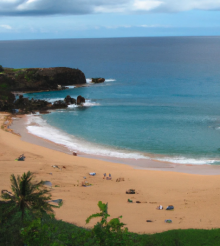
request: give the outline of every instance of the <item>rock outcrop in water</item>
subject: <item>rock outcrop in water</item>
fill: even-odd
[[[72,98],[68,96],[63,100],[57,101],[52,104],[44,100],[37,100],[25,98],[21,96],[16,100],[13,92],[30,92],[45,91],[65,89],[65,85],[78,85],[86,83],[85,75],[81,70],[63,67],[45,68],[34,68],[22,69],[4,68],[3,69],[1,65],[0,76],[0,111],[7,111],[11,112],[17,109],[22,113],[26,113],[31,112],[37,110],[39,111],[51,109],[66,108],[70,104],[76,104],[76,99]],[[82,100],[80,104],[86,100]]]
[[[0,100],[0,111],[5,111],[23,114],[33,113],[37,111],[41,113],[47,113],[47,110],[56,109],[64,109],[68,107],[68,105],[72,104],[76,104],[77,100],[73,98],[72,99],[69,95],[63,100],[59,100],[54,102],[53,104],[47,101],[43,100],[37,100],[25,98],[21,94],[17,100],[14,100],[16,99],[10,101],[8,100]],[[79,97],[81,101],[80,106],[84,101],[85,103],[85,97],[84,99],[81,95]]]
[[[85,103],[85,98],[80,95],[77,97],[77,99],[76,104],[78,105],[82,105],[80,104]]]
[[[37,100],[25,98],[21,95],[16,99],[14,93],[23,92],[30,92],[45,91],[65,89],[65,85],[76,85],[85,84],[86,82],[85,76],[83,72],[78,69],[67,68],[65,67],[43,68],[14,69],[12,68],[4,68],[3,69],[1,65],[0,74],[0,111],[4,111],[24,113],[28,113],[36,111],[45,112],[49,109],[54,109],[67,108],[71,104],[75,104],[80,105],[85,102],[85,98],[79,95],[77,99],[72,98],[68,95],[64,100],[59,100],[54,102],[53,104],[44,100]]]
[[[95,83],[101,83],[105,81],[105,78],[92,78],[92,82]]]
[[[72,98],[71,98],[68,94],[64,100],[67,105],[74,104],[76,104],[76,99]]]

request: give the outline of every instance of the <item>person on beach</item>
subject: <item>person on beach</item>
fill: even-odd
[[[112,178],[110,172],[108,177],[106,177],[106,180],[111,180]]]
[[[106,173],[104,173],[103,179],[107,178],[106,177]]]
[[[77,156],[77,153],[75,152],[73,152],[73,156]]]

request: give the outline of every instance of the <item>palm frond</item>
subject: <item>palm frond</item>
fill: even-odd
[[[14,175],[13,173],[10,178],[11,184],[11,188],[14,193],[17,193],[19,190],[19,184],[18,186],[19,181],[19,177],[18,175],[17,180]]]
[[[10,201],[10,210],[11,212],[16,209],[22,212],[22,221],[25,215],[25,211],[28,210],[34,213],[46,213],[53,214],[53,208],[58,208],[63,204],[59,202],[58,206],[47,203],[51,200],[51,195],[49,190],[44,187],[44,181],[36,182],[32,181],[33,177],[33,173],[29,171],[21,176],[17,175],[17,179],[13,173],[10,178],[11,184],[12,193],[3,189],[1,197],[5,200]]]

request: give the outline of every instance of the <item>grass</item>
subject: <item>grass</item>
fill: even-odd
[[[42,218],[37,220],[27,220],[22,230],[21,224],[18,220],[18,214],[17,214],[4,224],[0,224],[0,245],[21,246],[25,244],[33,246],[37,245],[48,246],[58,245],[61,246],[99,246],[103,245],[110,246],[123,246],[121,245],[130,246],[215,246],[220,245],[220,229],[205,230],[201,229],[172,230],[161,233],[151,234],[140,234],[128,232],[123,234],[113,233],[104,233],[103,237],[105,241],[101,243],[98,241],[92,230],[90,230],[59,220],[57,220],[46,215]],[[26,232],[25,236],[21,235],[21,231]]]
[[[20,68],[18,69],[12,69],[13,73],[14,72],[22,70],[25,70],[27,68]]]

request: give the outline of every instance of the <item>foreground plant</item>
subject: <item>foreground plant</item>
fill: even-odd
[[[96,224],[92,230],[93,235],[97,238],[97,243],[99,243],[99,245],[109,245],[107,246],[114,245],[130,245],[131,241],[129,239],[128,234],[128,230],[127,228],[123,228],[125,224],[119,221],[122,217],[121,215],[120,217],[111,219],[108,223],[107,218],[111,216],[108,213],[108,203],[103,203],[99,200],[98,205],[100,211],[99,213],[93,214],[86,219],[86,223],[88,224],[92,218],[94,218],[101,217],[101,221]]]
[[[52,214],[54,213],[53,208],[58,208],[63,204],[60,204],[57,206],[50,204],[51,196],[50,191],[44,187],[44,181],[37,182],[33,182],[32,180],[34,176],[29,170],[28,172],[23,174],[21,177],[18,174],[17,179],[13,173],[10,178],[11,182],[11,187],[12,193],[6,190],[2,190],[1,198],[3,198],[7,204],[7,208],[6,213],[11,214],[18,212],[21,212],[21,218],[23,222],[26,210],[34,214],[38,214],[47,213]]]

